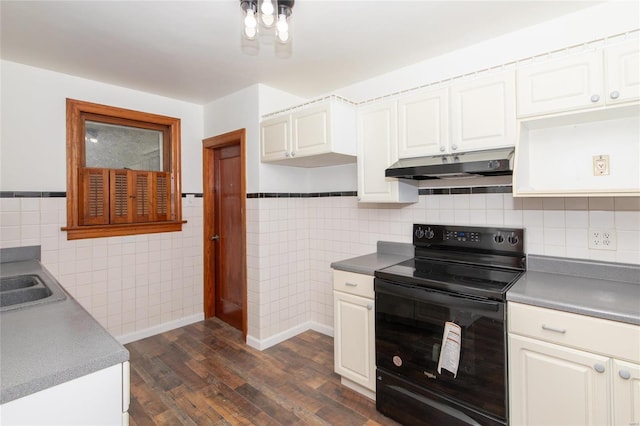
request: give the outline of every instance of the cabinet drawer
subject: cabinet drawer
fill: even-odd
[[[368,275],[360,274],[338,270],[333,271],[334,290],[343,292],[368,298],[374,299],[374,287],[373,285],[374,277]]]
[[[636,362],[640,357],[640,326],[603,319],[522,304],[508,302],[508,322],[509,332],[571,347]]]

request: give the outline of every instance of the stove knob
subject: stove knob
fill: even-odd
[[[498,244],[502,244],[504,241],[504,237],[500,234],[495,234],[493,240],[494,238],[494,242]]]
[[[507,237],[508,244],[515,245],[519,243],[519,239],[517,235],[511,235]]]
[[[415,230],[415,236],[418,238],[422,238],[424,235],[425,234],[421,227]]]
[[[434,231],[430,228],[429,227],[425,233],[426,238],[428,239],[432,239],[434,236]]]

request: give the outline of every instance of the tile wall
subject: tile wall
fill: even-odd
[[[640,264],[640,198],[575,198],[515,199],[509,194],[495,194],[420,195],[418,203],[403,208],[378,205],[368,207],[358,204],[355,197],[287,198],[261,199],[254,204],[259,211],[249,233],[258,231],[259,243],[271,242],[264,246],[256,247],[250,252],[249,264],[258,270],[252,285],[259,295],[260,305],[259,326],[250,327],[263,338],[286,330],[299,321],[307,320],[332,328],[333,324],[333,303],[330,262],[365,254],[375,251],[377,240],[411,242],[412,223],[459,224],[516,227],[524,227],[526,231],[526,251],[530,254],[546,255]],[[617,237],[617,250],[591,250],[588,246],[588,232],[589,228],[614,229]],[[308,317],[297,313],[305,305],[310,313]],[[300,240],[307,227],[308,240]],[[306,272],[300,263],[308,260]],[[308,253],[295,252],[306,248]],[[277,296],[270,292],[277,287]],[[269,300],[277,300],[277,304],[271,304]]]
[[[65,233],[60,228],[66,225],[66,198],[0,198],[0,244],[2,248],[20,246],[41,245],[42,262],[72,296],[76,299],[114,336],[121,337],[166,323],[202,313],[202,198],[183,199],[183,218],[188,221],[180,232],[67,241]]]
[[[330,262],[374,252],[378,240],[411,242],[411,224],[417,223],[487,225],[526,227],[526,253],[640,264],[640,198],[569,198],[515,199],[509,194],[457,194],[453,195],[420,195],[418,203],[403,207],[378,205],[360,206],[354,196],[303,198],[247,198],[248,332],[253,338],[262,341],[297,327],[314,324],[329,332],[333,326],[333,301]],[[183,215],[188,222],[181,233],[169,233],[70,241],[60,229],[66,222],[66,198],[0,198],[0,247],[41,245],[43,262],[73,296],[115,336],[121,337],[172,322],[202,314],[202,198],[183,198]],[[617,250],[589,250],[587,229],[591,228],[615,229]]]

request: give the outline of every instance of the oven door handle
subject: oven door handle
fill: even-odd
[[[432,289],[421,288],[385,281],[375,277],[374,283],[375,293],[385,293],[394,296],[407,298],[423,302],[430,302],[445,306],[461,308],[472,308],[480,311],[497,312],[500,310],[502,303],[497,301],[486,300],[474,298],[467,296],[462,296],[440,292]]]

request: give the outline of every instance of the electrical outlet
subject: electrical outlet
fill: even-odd
[[[606,250],[616,250],[616,234],[614,229],[608,229],[604,230],[596,229],[589,229],[589,249]]]
[[[598,155],[593,157],[593,172],[594,176],[604,176],[610,174],[610,168],[609,155]]]

